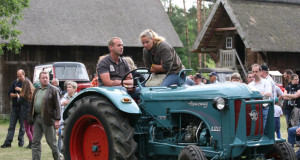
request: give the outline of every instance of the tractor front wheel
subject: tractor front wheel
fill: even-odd
[[[178,157],[178,160],[206,160],[205,155],[200,148],[200,147],[194,145],[190,145],[182,149]]]
[[[265,158],[269,159],[273,159],[272,158],[276,160],[297,160],[296,155],[294,149],[286,142],[282,142],[284,143],[277,143],[273,145],[270,151],[266,154]]]
[[[136,159],[135,154],[137,147],[137,145],[133,138],[134,132],[134,128],[129,124],[128,115],[120,111],[107,99],[95,96],[88,96],[77,101],[73,107],[69,111],[69,115],[65,122],[65,126],[63,136],[64,149],[63,150],[65,159],[80,160],[86,159],[90,160],[99,159],[103,160],[116,159],[123,160]]]

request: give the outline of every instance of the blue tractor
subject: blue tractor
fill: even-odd
[[[296,160],[295,151],[284,139],[274,139],[274,115],[273,102],[269,100],[263,100],[259,92],[250,90],[247,85],[239,83],[228,83],[212,84],[201,86],[192,86],[176,85],[169,87],[142,87],[147,79],[141,82],[135,78],[135,85],[140,88],[140,98],[137,103],[125,91],[112,87],[97,87],[85,89],[78,94],[67,107],[64,113],[65,125],[63,136],[63,149],[65,160],[92,160],[96,159],[105,160],[178,160],[232,159],[236,160],[245,159],[261,159]],[[263,128],[263,121],[262,108],[269,105],[269,111],[265,128]],[[148,69],[136,69],[140,74],[149,75]]]

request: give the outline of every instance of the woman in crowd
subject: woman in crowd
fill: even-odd
[[[163,81],[161,85],[161,86],[165,86],[168,87],[173,84],[177,84],[181,83],[178,79],[178,74],[184,67],[179,56],[178,56],[173,47],[170,46],[165,40],[165,39],[153,31],[149,29],[147,29],[140,34],[140,39],[144,48],[143,51],[143,56],[145,65],[149,70],[150,68],[151,73],[158,74],[160,73],[167,74],[167,76]]]
[[[27,119],[27,117],[32,100],[33,93],[35,89],[33,85],[30,81],[31,80],[25,79],[23,83],[22,88],[20,94],[19,96],[18,94],[18,103],[20,103],[21,104],[22,116],[24,118],[24,122],[25,130],[27,136],[29,140],[29,145],[25,148],[31,149],[32,142],[33,138],[33,125],[29,125]]]
[[[62,129],[64,128],[63,123],[64,122],[63,119],[63,113],[65,109],[65,106],[67,106],[72,98],[77,94],[77,83],[72,81],[68,81],[67,84],[67,92],[63,97],[61,100],[61,117],[59,130],[58,135],[58,146],[59,152],[61,152],[62,146],[62,139],[61,141]]]
[[[241,77],[239,73],[233,73],[231,76],[230,81],[233,82],[241,82],[242,83]]]

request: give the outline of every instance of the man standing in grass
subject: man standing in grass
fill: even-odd
[[[10,115],[10,122],[6,139],[3,145],[1,145],[1,148],[6,148],[11,147],[11,143],[12,143],[15,131],[15,128],[18,120],[19,120],[20,126],[18,138],[18,143],[19,147],[22,147],[24,144],[24,136],[25,132],[22,115],[21,110],[21,106],[17,101],[18,94],[20,93],[23,81],[25,80],[25,74],[24,70],[21,69],[17,71],[17,80],[14,81],[10,87],[8,94],[12,99],[12,107]]]
[[[34,124],[34,130],[32,146],[32,160],[40,160],[41,156],[41,140],[44,133],[46,140],[51,149],[54,160],[59,160],[59,154],[57,146],[56,133],[55,129],[59,129],[60,111],[60,96],[59,91],[56,87],[52,86],[49,82],[49,73],[45,71],[42,71],[39,76],[39,80],[42,85],[36,89],[33,95],[32,103],[30,109],[30,114],[28,118],[28,121]]]

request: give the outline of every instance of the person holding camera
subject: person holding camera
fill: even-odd
[[[291,84],[288,85],[285,89],[283,96],[284,101],[284,105],[283,112],[286,118],[286,121],[289,128],[299,124],[299,116],[300,100],[300,93],[299,76],[296,74],[292,74],[291,79]],[[298,123],[297,123],[293,125],[292,121],[298,122]],[[294,113],[294,116],[292,116],[292,113]],[[296,117],[295,115],[296,113]]]

